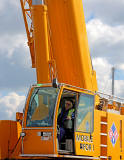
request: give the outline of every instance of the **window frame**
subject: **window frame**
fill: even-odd
[[[95,99],[95,95],[82,92],[81,91],[78,95],[78,101],[76,105],[76,109],[75,114],[76,115],[75,118],[75,125],[74,123],[75,127],[75,132],[85,133],[88,134],[92,134],[94,131],[94,113]],[[77,129],[77,125],[78,115],[77,116],[78,112],[77,114],[79,105],[80,97],[80,96],[84,95],[93,96],[93,106],[92,111],[93,109],[92,115],[92,119],[90,121],[90,131],[88,132],[80,131]],[[91,127],[92,124],[92,129]]]
[[[38,92],[39,92],[40,89],[49,88],[51,88],[56,89],[54,87],[50,86],[46,87],[46,86],[41,87],[34,87],[32,93],[31,97],[30,97],[27,110],[26,117],[26,124],[25,122],[26,128],[45,128],[49,127],[47,128],[55,126],[54,125],[54,115],[56,107],[56,103],[57,103],[60,90],[58,87],[58,93],[56,95],[56,100],[54,106],[55,104],[53,111],[53,115],[52,124],[48,126],[28,126],[27,123],[28,117],[27,119],[28,116],[29,106],[32,100],[32,98],[33,100],[35,96],[34,95]],[[34,92],[36,93],[33,93]]]

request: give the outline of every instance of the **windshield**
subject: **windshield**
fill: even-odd
[[[53,126],[53,124],[54,110],[57,98],[58,92],[59,89],[54,88],[50,87],[45,87],[41,88],[35,88],[33,92],[30,100],[29,105],[27,116],[27,120],[26,125],[28,127],[46,127]]]

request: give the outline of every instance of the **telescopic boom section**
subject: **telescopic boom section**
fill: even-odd
[[[37,78],[37,83],[48,83],[50,82],[49,69],[49,49],[48,42],[47,17],[47,6],[42,4],[40,0],[36,2],[40,2],[38,3],[36,3],[32,0],[21,0],[21,3],[23,14],[26,30],[28,39],[28,42],[30,50],[32,61],[32,66],[36,68]],[[32,52],[32,45],[34,46],[33,49],[34,49]],[[30,17],[30,22],[29,20]],[[28,10],[27,8],[28,6]]]
[[[88,89],[94,91],[98,90],[97,89],[97,84],[95,71],[93,71],[91,59],[88,45],[88,41],[87,37],[85,20],[84,15],[82,0],[45,0],[46,5],[47,3],[48,10],[48,14],[50,25],[52,35],[51,38],[52,41],[54,58],[56,62],[57,71],[58,79],[61,82]]]
[[[96,74],[92,67],[92,64],[89,51],[87,35],[84,15],[82,3],[82,0],[44,0],[45,4],[41,4],[42,0],[33,0],[31,1],[27,0],[31,10],[30,10],[33,29],[33,36],[34,52],[35,56],[34,57],[35,65],[37,73],[37,83],[46,83],[52,81],[53,78],[57,78],[60,83],[66,83],[75,86],[87,89],[93,91],[97,91],[97,87]],[[25,0],[20,0],[23,1]],[[26,22],[25,18],[24,19]]]

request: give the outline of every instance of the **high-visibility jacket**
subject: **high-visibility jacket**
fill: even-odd
[[[60,109],[59,112],[58,119],[58,123],[60,127],[64,127],[64,122],[65,120],[70,118],[73,119],[74,119],[74,113],[75,109],[73,108],[72,108],[68,110],[62,109],[64,110]],[[61,112],[61,113],[60,114],[60,112]]]

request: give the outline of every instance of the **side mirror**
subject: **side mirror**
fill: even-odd
[[[17,112],[16,113],[16,121],[22,122],[23,118],[23,113]]]

